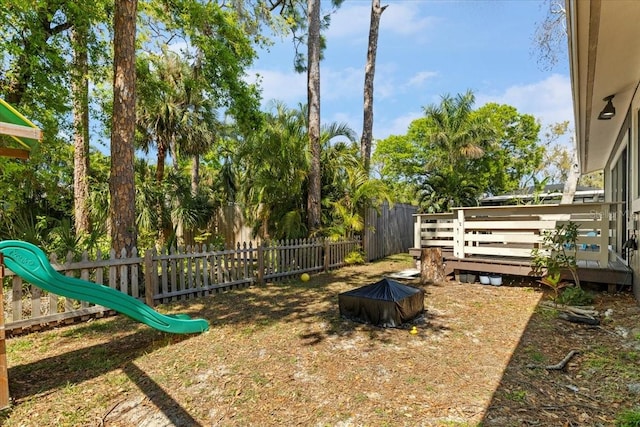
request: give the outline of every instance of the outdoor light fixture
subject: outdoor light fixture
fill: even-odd
[[[615,95],[609,95],[602,100],[608,102],[600,113],[598,117],[599,120],[608,120],[612,119],[615,115],[616,110],[615,109],[614,105],[612,103],[612,99],[613,99]]]

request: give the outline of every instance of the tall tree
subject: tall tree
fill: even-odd
[[[566,25],[566,9],[564,1],[554,0],[546,0],[545,5],[547,9],[544,20],[538,24],[535,34],[535,46],[538,57],[538,63],[543,69],[548,70],[552,69],[555,65],[567,56],[567,51],[566,47],[568,35]],[[572,139],[572,147],[571,160],[568,165],[561,203],[565,204],[572,203],[574,198],[580,176],[579,162],[575,138]]]
[[[254,136],[241,145],[239,152],[239,163],[243,165],[244,170],[241,189],[241,195],[247,207],[246,217],[253,223],[254,232],[263,239],[276,238],[294,238],[305,237],[307,230],[302,219],[304,218],[305,188],[309,166],[307,154],[308,136],[306,132],[306,118],[303,109],[296,110],[287,108],[283,103],[273,103],[271,110],[265,114],[265,126],[262,133]],[[285,217],[290,218],[288,227],[283,227]],[[292,228],[294,217],[302,220]]]
[[[321,35],[321,29],[327,28],[330,22],[330,15],[326,15],[321,18],[320,0],[306,0],[306,11],[304,5],[304,0],[275,0],[270,2],[271,11],[278,9],[291,29],[296,50],[294,63],[296,71],[302,72],[306,70],[308,94],[307,102],[308,108],[308,127],[310,162],[309,178],[307,196],[307,221],[309,230],[312,234],[318,230],[321,224],[321,201],[322,195],[320,157],[321,157],[320,128],[320,63],[324,41]],[[307,57],[298,51],[298,47],[304,43],[304,38],[299,35],[307,30]],[[343,0],[332,0],[332,6],[339,7]]]
[[[365,171],[368,173],[370,168],[370,162],[372,142],[373,116],[374,80],[377,50],[379,27],[381,15],[388,6],[380,6],[380,0],[372,0],[368,47],[367,52],[367,61],[365,67],[364,98],[364,106],[363,129],[361,139],[361,155]]]
[[[62,58],[64,54],[63,34],[73,25],[64,10],[65,2],[45,0],[37,0],[29,3],[17,0],[6,0],[0,3],[0,16],[2,24],[0,28],[0,66],[3,71],[0,75],[0,89],[3,93],[6,101],[16,106],[21,104],[24,98],[38,98],[42,101],[49,97],[61,96],[65,88],[61,84],[64,77],[65,62]],[[28,93],[35,90],[42,93]]]
[[[538,144],[538,137],[540,125],[532,115],[524,114],[519,114],[516,108],[508,105],[492,103],[488,103],[473,112],[472,119],[479,123],[486,123],[490,125],[491,144],[485,147],[485,152],[483,156],[473,163],[471,171],[476,177],[474,182],[483,188],[487,195],[493,195],[513,192],[524,186],[525,180],[535,175],[543,160],[544,146]]]
[[[425,108],[425,116],[412,122],[406,135],[394,136],[378,142],[373,159],[379,166],[382,178],[393,185],[395,194],[409,194],[411,189],[422,202],[423,209],[431,211],[441,211],[459,204],[474,205],[483,194],[498,194],[518,188],[522,178],[528,176],[540,166],[544,149],[536,144],[539,128],[533,116],[520,114],[511,106],[492,104],[473,110],[473,94],[468,92],[455,97],[445,96],[439,105],[431,105]]]
[[[89,136],[88,74],[98,75],[104,73],[94,73],[96,64],[101,62],[109,50],[104,48],[106,41],[95,27],[106,22],[104,0],[79,0],[74,2],[51,0],[35,0],[31,2],[21,2],[17,0],[7,0],[0,3],[0,60],[0,92],[28,115],[38,121],[45,134],[46,144],[32,154],[32,161],[24,165],[25,169],[49,170],[55,163],[66,162],[75,156],[73,172],[67,174],[75,179],[68,188],[74,188],[74,204],[64,214],[65,218],[75,209],[75,232],[89,231],[89,217],[87,203],[82,201],[88,197],[88,159]],[[67,143],[60,135],[72,134],[75,152],[68,150]],[[39,215],[38,209],[31,206],[26,211]],[[45,192],[53,200],[55,192],[50,189]],[[23,172],[21,176],[25,179],[33,173]]]
[[[311,160],[310,164],[307,202],[308,224],[309,231],[313,234],[320,227],[321,221],[321,172],[320,167],[321,153],[320,130],[320,59],[321,49],[320,26],[320,0],[308,0],[308,60],[307,74],[308,96],[308,125],[309,147]]]
[[[114,51],[113,112],[111,144],[110,196],[110,221],[112,245],[118,255],[124,248],[129,254],[137,242],[137,234],[135,218],[134,145],[136,117],[135,92],[136,73],[135,75],[137,0],[116,0],[114,14]]]
[[[90,231],[89,209],[88,205],[89,201],[89,110],[88,52],[87,48],[88,38],[86,25],[80,21],[72,30],[73,64],[71,80],[73,107],[74,141],[74,209],[75,229],[77,236]]]
[[[534,38],[534,51],[537,56],[538,65],[545,70],[551,70],[561,59],[566,58],[567,53],[566,44],[567,40],[566,19],[566,10],[564,1],[560,0],[545,0],[542,6],[546,8],[545,18],[536,27]]]

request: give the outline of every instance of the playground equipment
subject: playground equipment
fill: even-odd
[[[137,299],[110,287],[63,275],[54,270],[43,251],[33,244],[21,241],[9,240],[0,242],[0,251],[4,256],[4,263],[6,267],[25,280],[51,293],[104,306],[126,315],[138,321],[161,331],[180,334],[199,333],[207,330],[209,325],[205,319],[192,319],[186,315],[163,315]]]
[[[14,148],[6,146],[6,144],[0,144],[0,156],[25,159],[29,157],[30,150],[36,147],[38,143],[42,138],[42,132],[39,128],[2,99],[0,99],[0,135],[6,135],[20,148]]]
[[[0,157],[6,157],[24,159],[28,159],[31,149],[37,147],[38,142],[42,139],[42,131],[33,123],[2,99],[0,99]],[[0,409],[7,407],[9,403],[8,379],[6,355],[5,331],[4,326],[4,309],[3,294],[1,286],[4,271],[3,270],[2,254],[0,252]],[[11,142],[17,142],[19,148],[13,148],[6,145],[6,135]]]
[[[154,328],[165,332],[182,334],[199,333],[208,330],[209,325],[206,319],[193,319],[184,314],[172,315],[163,315],[137,299],[110,287],[63,275],[59,273],[52,267],[43,251],[35,245],[22,241],[8,240],[0,242],[0,281],[3,276],[2,268],[5,266],[25,280],[49,292],[69,298],[85,301],[106,307],[128,316],[135,320]],[[8,405],[8,381],[2,299],[0,295],[0,357],[0,374],[0,409]],[[2,391],[4,386],[5,395],[4,399]]]

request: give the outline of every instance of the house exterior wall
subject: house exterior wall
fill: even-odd
[[[640,235],[639,226],[640,228],[640,95],[636,89],[629,112],[629,124],[628,128],[629,136],[629,190],[630,206],[629,229],[632,230],[635,236]],[[629,264],[632,267],[633,273],[634,294],[637,300],[640,301],[640,251],[636,250],[634,256],[630,257]],[[635,241],[638,242],[637,236]]]
[[[640,254],[638,250],[632,251],[625,248],[625,243],[631,236],[640,236],[640,157],[639,153],[640,141],[640,94],[636,92],[630,105],[619,109],[619,111],[626,111],[626,117],[618,133],[615,145],[608,160],[604,171],[605,191],[605,201],[614,202],[624,199],[626,203],[617,205],[616,213],[612,214],[610,226],[610,244],[616,253],[625,257],[633,272],[633,291],[636,298],[640,302]],[[626,184],[626,189],[622,187]]]

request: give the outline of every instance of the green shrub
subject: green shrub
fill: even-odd
[[[536,248],[531,251],[532,261],[531,265],[534,273],[542,278],[539,282],[552,288],[554,292],[554,302],[558,299],[559,291],[564,288],[570,285],[570,283],[562,280],[562,272],[566,270],[571,273],[574,282],[576,287],[580,288],[580,282],[577,273],[577,263],[576,258],[577,254],[578,224],[571,222],[563,224],[557,224],[554,230],[545,230],[543,233],[543,239],[541,248]]]
[[[360,250],[355,250],[346,255],[346,256],[344,260],[346,264],[351,265],[360,264],[364,264],[365,262],[364,255],[362,251]]]
[[[579,287],[575,286],[571,286],[564,289],[557,299],[556,302],[560,304],[577,306],[590,305],[593,301],[593,296],[588,292]]]
[[[616,427],[640,427],[640,408],[636,409],[626,410],[617,415],[616,420]]]

